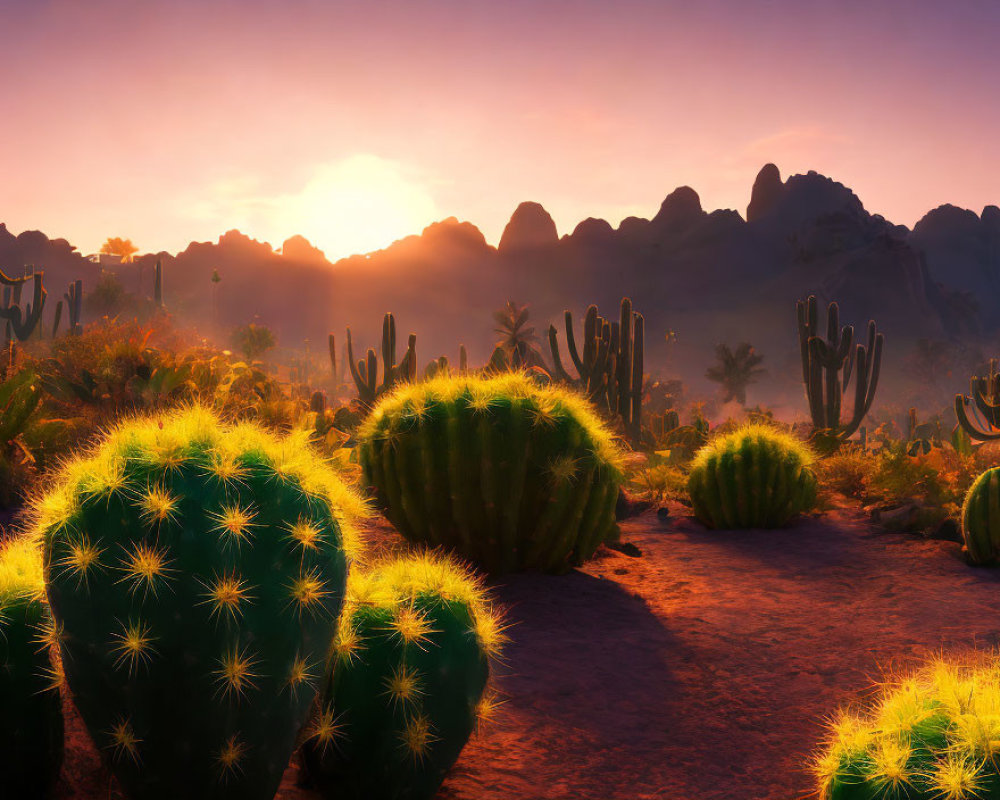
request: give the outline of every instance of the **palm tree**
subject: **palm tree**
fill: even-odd
[[[139,248],[133,244],[131,240],[118,237],[109,237],[100,249],[100,254],[118,255],[123,263],[132,263],[134,255],[138,252]]]
[[[745,405],[747,387],[756,382],[758,377],[766,371],[758,366],[763,360],[763,356],[756,354],[752,346],[746,342],[742,342],[732,351],[728,345],[720,344],[716,346],[716,364],[708,369],[705,374],[707,379],[720,384],[725,393],[724,402],[735,400],[741,405]]]
[[[529,314],[527,305],[520,305],[508,300],[503,309],[494,312],[493,316],[498,326],[493,330],[502,337],[495,346],[505,351],[513,368],[546,366],[542,355],[537,346],[538,339],[533,326],[527,326]]]

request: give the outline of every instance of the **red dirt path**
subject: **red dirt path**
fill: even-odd
[[[821,732],[821,719],[871,685],[885,667],[904,667],[937,650],[996,647],[1000,635],[1000,571],[968,568],[958,557],[958,545],[875,531],[857,511],[836,511],[780,531],[710,532],[686,517],[662,524],[652,511],[622,524],[624,538],[642,549],[638,559],[602,549],[597,560],[566,576],[516,575],[494,584],[496,594],[509,608],[511,642],[498,684],[508,697],[501,719],[468,744],[438,797],[442,800],[789,800],[810,794],[813,786],[803,767]],[[60,800],[115,797],[78,718],[72,718]],[[319,796],[295,786],[295,768],[289,768],[279,800],[314,800]]]

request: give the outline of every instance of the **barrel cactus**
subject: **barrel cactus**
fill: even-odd
[[[303,763],[315,784],[327,797],[360,800],[426,800],[432,798],[478,722],[491,714],[496,704],[490,684],[490,660],[498,655],[503,638],[502,625],[484,596],[480,583],[441,557],[418,555],[382,564],[367,572],[351,571],[348,594],[330,666],[321,691],[319,714],[308,729],[302,752]]]
[[[536,385],[522,373],[506,373],[496,377],[444,376],[399,388],[378,404],[359,430],[360,459],[367,484],[376,487],[387,517],[407,539],[433,546],[445,545],[493,574],[528,568],[560,573],[588,559],[602,541],[619,535],[614,513],[621,477],[618,453],[611,436],[583,398],[563,388]]]
[[[49,645],[53,638],[53,627],[44,596],[42,558],[37,543],[22,538],[8,541],[0,547],[0,786],[7,797],[39,798],[48,797],[62,764],[64,735],[58,671],[51,658]]]
[[[825,744],[813,760],[812,769],[816,779],[819,800],[980,800],[1000,797],[1000,764],[996,760],[997,742],[1000,737],[1000,663],[976,658],[963,661],[938,659],[907,678],[884,684],[868,711],[839,714],[830,722]]]
[[[813,507],[816,499],[816,478],[810,467],[813,457],[807,446],[793,436],[767,424],[753,423],[715,438],[699,450],[692,462],[688,482],[688,489],[696,517],[710,528],[725,529],[773,528],[786,524],[792,517]]]
[[[299,437],[280,439],[249,423],[229,426],[204,409],[190,408],[159,417],[122,422],[90,453],[66,464],[51,491],[35,503],[33,527],[44,544],[47,594],[56,623],[66,681],[89,732],[130,798],[273,798],[310,709],[343,600],[348,561],[358,546],[350,522],[363,510],[361,504]]]
[[[1000,468],[995,467],[987,470],[978,477],[967,492],[962,511],[962,520],[963,552],[970,563],[978,565],[995,563],[1000,553]]]

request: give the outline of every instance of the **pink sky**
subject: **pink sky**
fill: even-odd
[[[191,240],[212,240],[232,226],[277,245],[301,232],[335,257],[382,246],[451,214],[475,223],[494,245],[515,206],[524,199],[541,202],[566,234],[584,217],[652,216],[671,189],[687,183],[699,192],[704,207],[745,209],[754,175],[767,160],[776,162],[784,175],[815,169],[853,187],[869,210],[909,226],[932,207],[948,202],[978,211],[1000,199],[1000,56],[992,38],[1000,27],[1000,4],[988,2],[744,2],[716,0],[701,3],[629,2],[302,2],[0,2],[0,100],[4,118],[0,154],[0,219],[13,231],[38,228],[93,252],[107,236],[130,236],[142,250],[181,249]]]

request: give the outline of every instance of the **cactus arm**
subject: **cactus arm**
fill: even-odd
[[[354,357],[351,330],[348,326],[347,331],[347,342],[348,364],[359,395],[360,396],[365,387],[365,381],[360,373],[355,361]]]
[[[820,352],[824,344],[819,337],[813,336],[808,341],[809,354],[807,360],[809,371],[806,384],[807,396],[814,427],[821,429],[826,427],[826,417],[822,399],[822,368]]]
[[[634,443],[638,443],[641,437],[641,419],[643,395],[642,391],[643,379],[644,345],[644,316],[635,312],[633,320],[633,343],[631,389],[631,435]]]
[[[609,403],[609,407],[612,412],[616,411],[620,414],[627,430],[631,423],[631,389],[632,367],[632,351],[633,315],[631,301],[628,297],[624,297],[621,302],[621,310],[619,326],[618,349],[618,355],[616,367],[616,386],[614,390],[613,404]]]
[[[955,400],[955,412],[959,424],[973,440],[982,441],[991,441],[1000,440],[1000,431],[987,431],[982,428],[976,426],[967,414],[966,405],[971,402],[968,398],[961,394],[957,394]]]
[[[56,305],[52,330],[52,338],[55,338],[57,335],[62,315],[63,301],[59,300]]]
[[[562,363],[559,348],[557,336],[557,331],[554,325],[550,325],[548,331],[548,337],[554,372],[557,380],[573,385],[578,384],[565,370]]]
[[[329,332],[328,337],[328,345],[332,374],[335,379],[337,378],[337,360],[335,334]]]
[[[578,352],[576,344],[572,318],[572,314],[568,309],[564,313],[565,326],[567,335],[567,345],[568,351],[580,378],[581,382],[585,383],[584,369],[580,358]]]

